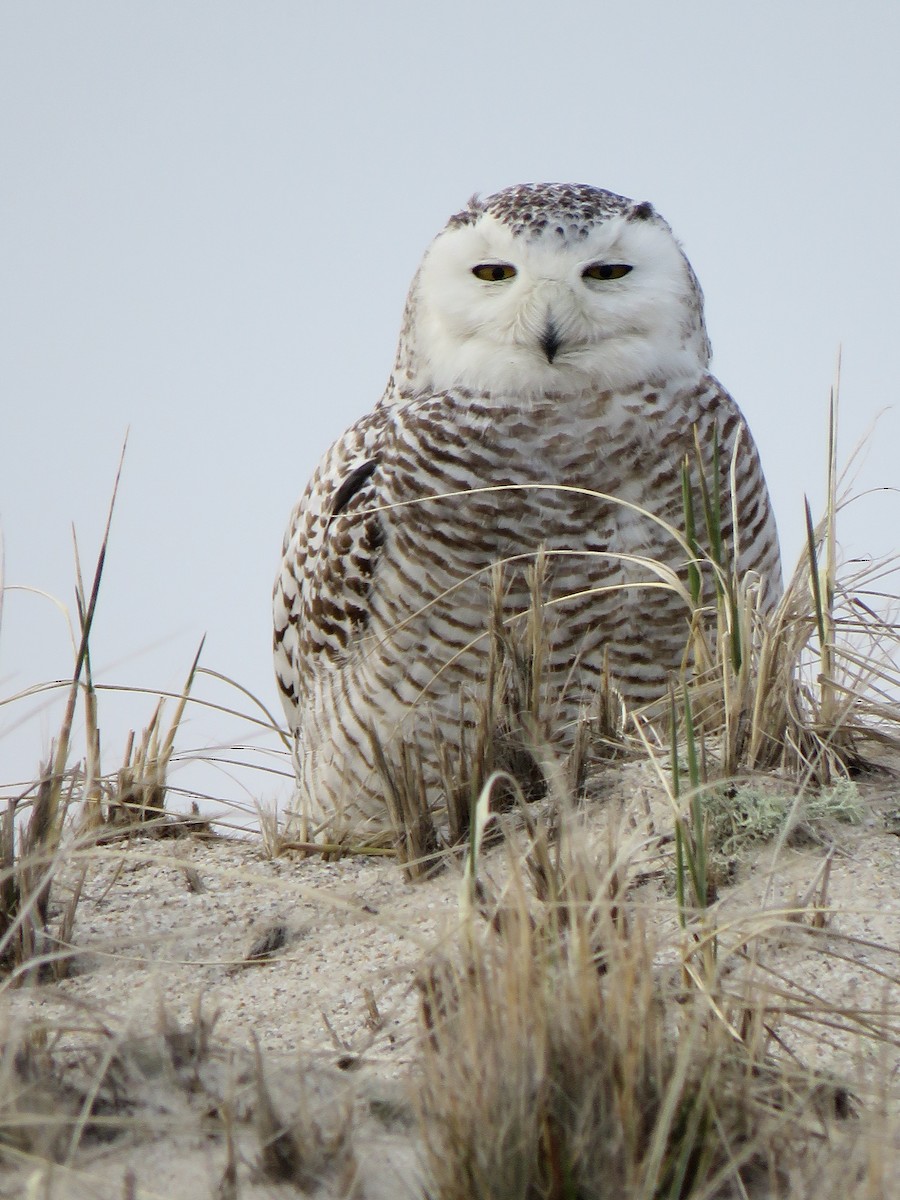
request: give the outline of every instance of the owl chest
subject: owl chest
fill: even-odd
[[[408,557],[431,557],[431,547],[440,547],[433,569],[449,576],[491,561],[532,554],[541,546],[560,553],[571,550],[625,554],[653,554],[664,540],[656,515],[667,521],[673,517],[673,497],[661,495],[653,460],[659,451],[640,431],[611,428],[596,421],[574,421],[551,430],[535,422],[505,428],[496,424],[489,435],[474,440],[435,484],[431,495],[422,487],[414,469],[397,479],[397,499],[407,502],[392,523]]]

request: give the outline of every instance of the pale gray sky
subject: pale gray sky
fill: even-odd
[[[6,579],[72,600],[71,522],[92,569],[123,434],[132,429],[94,637],[94,673],[102,682],[177,688],[205,631],[204,664],[233,676],[277,709],[270,662],[269,592],[288,511],[328,442],[377,401],[390,366],[406,287],[427,241],[471,195],[525,180],[585,181],[654,202],[681,238],[705,290],[716,373],[744,409],[759,443],[789,561],[801,547],[803,495],[822,501],[826,406],[838,344],[844,345],[841,445],[844,458],[886,406],[860,479],[865,488],[897,487],[900,383],[891,358],[898,341],[900,8],[891,0],[644,1],[635,5],[594,0],[341,3],[209,0],[0,0],[0,519],[6,546]],[[8,593],[0,636],[0,698],[71,669],[64,621],[46,599]],[[33,702],[0,709],[2,782],[33,773],[54,724]],[[883,492],[856,503],[842,526],[848,554],[878,556],[897,548],[898,495]],[[151,705],[110,698],[101,711],[111,752]],[[234,720],[195,716],[183,748],[245,735]],[[235,791],[210,769],[181,776],[203,791]],[[278,784],[253,775],[246,781],[265,798]]]

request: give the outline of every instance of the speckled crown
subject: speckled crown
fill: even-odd
[[[515,236],[539,236],[554,228],[559,236],[583,239],[597,223],[616,215],[624,215],[639,219],[646,219],[655,215],[651,205],[634,201],[616,193],[585,184],[538,183],[517,185],[500,191],[484,199],[474,195],[466,209],[449,218],[448,229],[472,224],[482,215],[489,214],[508,226]]]

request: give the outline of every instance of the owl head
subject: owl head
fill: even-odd
[[[648,205],[588,185],[528,184],[506,189],[483,200],[473,198],[466,209],[452,217],[427,250],[409,294],[393,380],[400,396],[463,388],[500,399],[579,394],[587,390],[624,390],[648,381],[693,376],[707,367],[710,352],[699,284],[669,225]]]

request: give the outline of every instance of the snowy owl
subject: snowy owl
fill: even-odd
[[[738,543],[739,570],[754,573],[762,607],[774,605],[782,587],[777,533],[760,462],[742,413],[708,369],[710,353],[698,280],[668,225],[652,206],[588,185],[536,184],[507,188],[453,215],[426,252],[409,291],[394,367],[382,399],[329,448],[290,517],[274,594],[274,645],[277,679],[293,739],[300,798],[313,819],[384,815],[383,784],[373,757],[372,733],[388,751],[415,743],[432,786],[441,749],[457,747],[485,672],[493,564],[503,563],[503,617],[512,623],[529,608],[528,566],[540,554],[545,565],[542,595],[549,629],[541,685],[559,698],[558,742],[563,750],[580,711],[588,709],[606,670],[628,706],[658,700],[682,664],[690,619],[684,588],[663,586],[653,563],[687,581],[690,555],[685,549],[682,465],[691,461],[695,511],[703,512],[697,446],[709,473],[717,441],[726,554]]]

